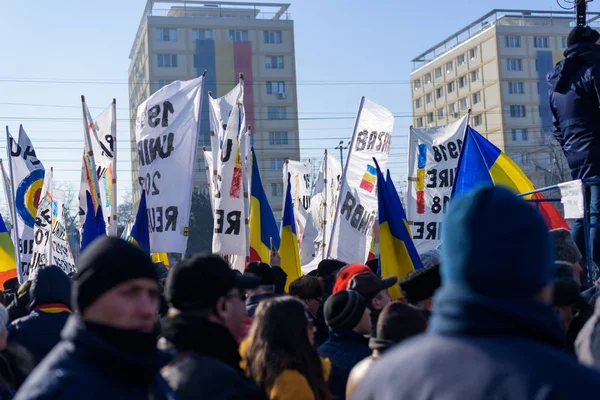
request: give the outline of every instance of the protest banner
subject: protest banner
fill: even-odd
[[[296,232],[299,244],[301,244],[310,207],[311,197],[311,168],[310,161],[300,161],[286,160],[283,169],[283,193],[287,192],[288,180],[291,185],[291,195],[296,226]],[[289,173],[290,179],[287,178]],[[285,206],[285,198],[284,203]]]

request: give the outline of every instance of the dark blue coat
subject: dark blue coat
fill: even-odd
[[[321,357],[330,359],[331,365],[331,370],[328,382],[330,391],[334,399],[345,399],[346,386],[350,372],[355,365],[365,358],[371,355],[371,351],[368,346],[368,339],[358,333],[348,330],[336,329],[331,331],[329,339],[318,348]]]
[[[463,400],[494,399],[582,399],[600,391],[600,373],[579,364],[575,358],[564,349],[562,333],[558,320],[551,307],[535,301],[521,302],[500,301],[474,294],[455,290],[446,290],[443,286],[436,296],[434,310],[427,334],[408,341],[385,353],[373,366],[359,386],[353,399]]]
[[[265,293],[263,294],[251,296],[246,299],[246,314],[251,318],[253,318],[255,312],[257,307],[258,307],[259,302],[266,299],[275,297],[279,296],[278,294],[270,293]]]
[[[62,334],[62,340],[41,363],[28,378],[17,393],[15,400],[43,399],[64,400],[79,399],[96,400],[109,400],[128,399],[134,400],[163,399],[177,399],[159,373],[159,369],[169,360],[160,360],[160,352],[149,361],[140,356],[121,351],[95,333],[89,330],[77,315],[72,315],[67,323]]]
[[[30,296],[32,312],[26,316],[13,321],[8,328],[8,342],[23,346],[31,355],[36,366],[42,360],[60,340],[60,334],[70,314],[71,279],[57,266],[46,266],[39,269],[33,279],[30,290]],[[64,309],[60,312],[49,312],[42,309],[50,304],[54,309]]]
[[[572,178],[576,179],[600,176],[600,46],[588,43],[584,43],[571,46],[564,51],[566,59],[558,63],[554,69],[548,75],[550,107],[553,114],[554,128],[554,136],[562,147],[571,170]]]

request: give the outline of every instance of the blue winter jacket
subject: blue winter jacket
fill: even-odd
[[[408,341],[389,351],[376,361],[356,391],[353,399],[365,400],[370,399],[386,400],[397,399],[424,400],[532,399],[583,399],[600,390],[600,373],[579,364],[575,357],[564,350],[563,335],[558,320],[551,307],[533,300],[528,302],[493,299],[445,284],[436,295],[433,314],[427,334]]]
[[[346,387],[350,372],[355,365],[372,354],[368,345],[369,339],[353,331],[340,329],[332,329],[328,340],[319,347],[318,351],[323,358],[328,358],[331,363],[331,370],[328,383],[333,399],[345,399]]]
[[[62,400],[84,399],[89,400],[119,400],[178,399],[159,373],[160,369],[169,362],[170,358],[162,358],[159,352],[150,359],[128,352],[121,351],[101,337],[87,328],[83,321],[76,315],[71,315],[62,333],[62,340],[50,353],[26,380],[17,393],[15,400],[45,399]]]
[[[600,46],[588,42],[571,46],[565,50],[564,54],[566,58],[557,64],[554,69],[547,76],[547,80],[550,87],[549,92],[550,107],[553,114],[554,136],[562,148],[567,159],[573,179],[600,177]]]

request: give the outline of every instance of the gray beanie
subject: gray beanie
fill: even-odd
[[[351,330],[357,326],[361,319],[366,309],[366,301],[358,292],[351,290],[342,290],[328,297],[324,305],[324,314],[325,320],[328,326],[333,329],[344,329]]]
[[[550,230],[550,235],[554,246],[555,258],[558,261],[565,261],[573,264],[581,260],[582,256],[577,246],[573,240],[569,231],[563,228]]]

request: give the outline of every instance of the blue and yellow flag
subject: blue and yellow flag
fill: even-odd
[[[460,155],[452,194],[452,198],[465,194],[479,186],[486,185],[492,185],[503,186],[516,193],[523,193],[535,190],[534,185],[516,163],[484,137],[468,125],[465,135],[463,147]],[[569,228],[565,220],[550,202],[539,202],[539,210],[550,229],[559,228]],[[543,200],[544,196],[540,193],[523,197],[527,199]]]
[[[279,249],[279,253],[281,261],[281,267],[287,275],[285,290],[287,292],[290,283],[301,277],[302,273],[300,261],[298,240],[296,230],[291,190],[291,174],[288,173],[288,181],[284,204],[280,245]]]
[[[86,190],[87,212],[85,218],[81,236],[81,245],[80,250],[82,251],[94,240],[98,237],[106,234],[104,219],[102,215],[102,208],[99,204],[97,213],[94,213],[94,205],[92,197],[89,191]]]
[[[379,214],[379,231],[381,278],[396,276],[399,280],[409,273],[423,266],[412,239],[402,204],[390,177],[386,181],[375,159],[377,171],[377,187]],[[398,284],[394,285],[388,290],[394,300],[402,297]]]
[[[15,254],[15,249],[2,217],[0,214],[0,285],[3,287],[5,281],[17,277],[16,261]]]
[[[135,220],[132,227],[130,235],[128,239],[129,242],[135,243],[141,247],[147,254],[150,254],[150,248],[149,225],[146,201],[145,190],[142,190],[142,194],[140,200],[138,209]]]
[[[260,261],[266,263],[270,263],[270,242],[272,239],[273,247],[277,250],[280,246],[280,238],[278,228],[270,206],[263,188],[259,172],[257,161],[253,147],[251,153],[252,172],[251,181],[250,214],[249,222],[250,238],[250,261]]]

